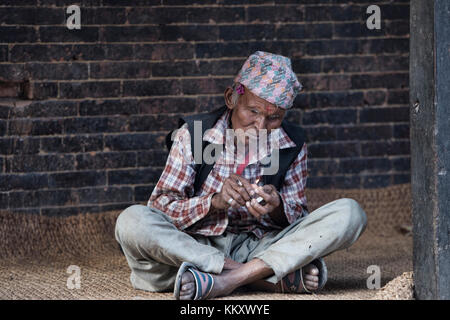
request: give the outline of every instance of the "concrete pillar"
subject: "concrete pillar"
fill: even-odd
[[[417,299],[450,299],[450,0],[411,0],[410,13],[410,101],[411,105],[410,120],[412,204],[414,242],[413,249],[415,293]]]

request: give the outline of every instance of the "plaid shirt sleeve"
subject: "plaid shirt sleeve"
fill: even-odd
[[[151,195],[147,205],[151,206],[164,212],[169,216],[176,227],[180,229],[185,229],[204,217],[208,214],[211,204],[212,194],[194,197],[194,191],[193,187],[195,178],[194,162],[191,150],[190,134],[185,123],[177,132],[175,137],[163,172]]]
[[[290,225],[298,218],[308,214],[307,209],[307,202],[305,192],[307,177],[307,147],[305,142],[297,157],[291,165],[286,173],[283,185],[279,193],[283,203],[285,216]],[[268,219],[272,220],[268,215]]]

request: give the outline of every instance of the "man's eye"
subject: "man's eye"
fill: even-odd
[[[258,111],[255,109],[251,109],[251,112],[255,114],[258,114]]]

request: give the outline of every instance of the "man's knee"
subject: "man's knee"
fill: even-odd
[[[345,224],[349,228],[355,230],[359,230],[363,231],[367,224],[367,218],[366,214],[357,201],[349,198],[343,198],[337,200],[339,204],[342,208],[339,212],[339,218],[345,220],[344,226]]]
[[[120,234],[122,234],[128,230],[133,229],[133,227],[137,225],[139,220],[142,215],[144,210],[145,210],[145,206],[141,205],[132,205],[127,208],[121,212],[116,221],[115,230],[116,235],[116,239],[119,240],[117,236]]]

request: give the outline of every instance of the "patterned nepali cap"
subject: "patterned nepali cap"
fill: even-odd
[[[292,107],[293,102],[296,96],[302,87],[292,69],[290,59],[283,56],[261,51],[257,51],[250,56],[246,61],[239,72],[234,81],[242,84],[248,88],[252,93],[281,108],[287,109]]]

